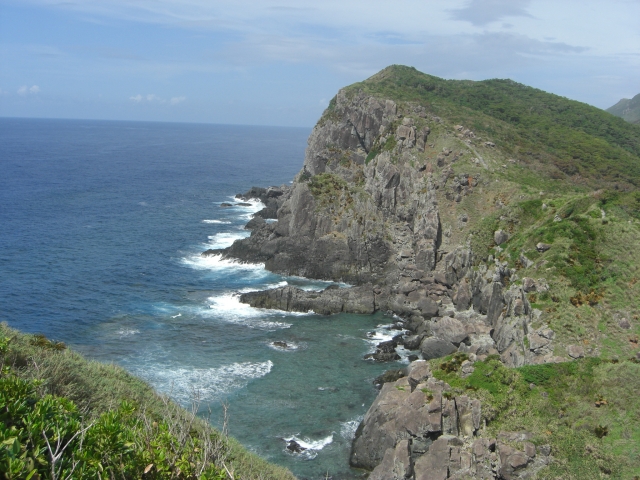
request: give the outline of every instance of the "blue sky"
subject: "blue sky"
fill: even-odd
[[[507,78],[603,108],[640,93],[640,1],[630,0],[340,0],[309,1],[305,0],[0,0],[0,116],[174,121],[266,125],[312,126],[338,88],[365,79],[389,64],[405,64],[443,78],[480,80],[490,78]]]

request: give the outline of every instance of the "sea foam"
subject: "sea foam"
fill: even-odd
[[[227,221],[212,219],[205,219],[201,221],[203,222],[201,223],[212,224],[229,224],[233,223],[231,221]]]
[[[160,391],[170,396],[182,404],[186,404],[194,400],[210,401],[246,386],[252,380],[263,377],[271,371],[273,364],[270,360],[265,362],[240,362],[213,368],[193,368],[175,367],[150,363],[142,370],[137,373],[151,383]]]
[[[328,436],[318,440],[312,440],[306,437],[302,439],[295,435],[283,438],[288,445],[290,441],[294,441],[304,449],[302,452],[294,454],[301,456],[310,460],[315,458],[320,450],[333,442],[333,433]],[[289,450],[286,450],[290,453],[294,453]]]

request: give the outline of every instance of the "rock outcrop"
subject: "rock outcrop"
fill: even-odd
[[[453,396],[449,385],[432,377],[428,362],[416,361],[409,366],[408,375],[393,382],[385,383],[379,395],[368,411],[358,429],[353,443],[350,462],[354,466],[371,470],[370,479],[411,479],[415,480],[478,479],[520,479],[531,478],[550,461],[550,449],[546,446],[537,447],[529,441],[531,436],[525,432],[502,432],[495,438],[484,438],[483,433],[482,407],[479,400],[463,396]]]
[[[560,360],[553,353],[554,334],[528,302],[530,293],[545,288],[544,280],[518,279],[517,272],[501,259],[477,258],[469,239],[460,234],[473,219],[462,208],[487,182],[481,171],[454,173],[453,164],[471,150],[480,169],[488,166],[474,146],[475,134],[459,124],[453,130],[459,150],[446,146],[438,153],[430,151],[429,137],[442,130],[442,120],[429,114],[424,107],[410,103],[402,104],[354,90],[341,90],[311,133],[303,167],[291,187],[253,188],[237,198],[261,200],[266,206],[248,225],[251,237],[237,241],[228,249],[207,251],[203,255],[220,255],[246,262],[264,262],[266,268],[277,273],[352,283],[352,288],[329,287],[322,291],[306,291],[291,286],[242,294],[240,300],[255,307],[324,314],[392,312],[398,316],[399,335],[384,343],[366,357],[379,362],[399,359],[395,348],[400,344],[428,360],[463,351],[472,360],[498,354],[504,364],[512,367]],[[353,465],[371,470],[371,478],[520,478],[544,457],[528,444],[516,449],[513,442],[481,438],[481,404],[468,396],[450,396],[448,385],[431,377],[425,362],[413,363],[408,376],[384,385],[358,430],[350,459]],[[491,237],[497,253],[510,238],[506,230],[496,230]],[[494,206],[480,205],[485,209],[503,209],[506,199],[498,196]],[[463,377],[471,374],[474,368],[471,360],[461,365]],[[495,143],[484,140],[477,148],[495,148]],[[574,358],[583,355],[577,347],[566,351]],[[520,263],[526,267],[533,263],[522,253]],[[551,246],[538,243],[537,250],[544,253]],[[452,230],[452,217],[456,217],[457,230]]]
[[[254,188],[237,197],[243,199],[258,198],[267,205],[247,226],[252,232],[249,238],[237,241],[228,249],[207,251],[203,255],[221,255],[249,262],[264,262],[267,269],[284,274],[347,282],[356,285],[349,289],[329,288],[322,292],[310,292],[290,287],[243,294],[240,300],[255,307],[328,314],[344,312],[357,313],[392,312],[402,318],[402,327],[409,331],[402,342],[406,348],[420,350],[423,358],[435,358],[458,351],[480,355],[499,353],[506,364],[512,366],[553,361],[553,333],[545,326],[533,328],[534,313],[526,294],[536,287],[530,278],[519,285],[515,271],[499,260],[479,262],[469,245],[456,243],[442,227],[440,197],[455,205],[481,185],[479,174],[453,174],[450,165],[462,154],[445,146],[433,163],[418,161],[434,128],[441,124],[441,120],[428,114],[424,108],[413,104],[401,105],[360,92],[341,90],[310,135],[302,170],[291,187]],[[508,242],[509,234],[498,229],[492,237],[496,245]],[[384,351],[377,359],[397,357]],[[466,214],[460,217],[461,226],[470,220]],[[475,137],[462,135],[467,146]],[[269,224],[261,219],[275,217],[277,221]],[[435,174],[441,162],[440,175]]]

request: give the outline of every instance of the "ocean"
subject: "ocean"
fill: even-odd
[[[238,302],[240,292],[288,284],[307,289],[322,289],[331,283],[273,274],[258,264],[243,264],[199,255],[208,248],[220,248],[250,234],[242,227],[261,206],[257,200],[249,206],[220,207],[223,202],[236,203],[235,195],[252,187],[287,184],[301,168],[310,129],[219,125],[2,118],[0,122],[0,319],[13,327],[64,342],[92,359],[119,364],[187,407],[198,398],[201,413],[209,415],[213,425],[222,426],[226,409],[229,433],[254,452],[293,471],[299,478],[350,478],[356,473],[348,467],[349,447],[358,423],[377,394],[371,380],[388,368],[398,368],[401,362],[382,365],[363,360],[364,355],[375,350],[375,343],[393,336],[387,327],[392,319],[386,316],[296,314],[255,309]],[[285,449],[292,438],[308,449],[298,454]]]

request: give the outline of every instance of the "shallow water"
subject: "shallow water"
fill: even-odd
[[[370,380],[394,364],[378,365],[361,359],[376,343],[366,333],[376,329],[381,339],[392,335],[381,326],[391,321],[383,316],[292,314],[254,309],[238,302],[239,292],[289,284],[309,289],[323,289],[328,283],[298,278],[287,278],[265,271],[262,265],[246,265],[198,256],[204,249],[224,247],[249,234],[242,227],[261,206],[255,202],[249,207],[220,208],[221,202],[233,202],[234,195],[256,185],[276,185],[289,182],[301,167],[309,129],[119,122],[0,119],[0,319],[23,331],[43,333],[54,339],[64,341],[92,358],[118,363],[185,405],[198,396],[204,413],[211,407],[213,424],[222,424],[222,401],[228,405],[229,432],[258,454],[292,469],[299,477],[322,478],[327,472],[337,478],[349,478],[348,457],[350,442],[358,422],[376,394]],[[286,451],[286,441],[294,438],[307,449],[300,455]]]

